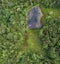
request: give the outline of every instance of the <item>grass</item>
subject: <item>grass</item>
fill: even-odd
[[[28,36],[28,39],[27,40],[29,47],[30,48],[34,50],[37,50],[37,52],[40,48],[39,39],[38,35],[39,31],[39,29],[35,29],[33,30],[28,30],[28,34],[27,32]]]
[[[59,11],[60,13],[60,7],[59,9],[53,8],[46,8],[42,7],[42,11],[44,15],[42,19],[42,20],[45,25],[45,19],[51,11],[52,12],[54,13],[52,15],[53,19],[54,19],[59,17],[60,15]]]

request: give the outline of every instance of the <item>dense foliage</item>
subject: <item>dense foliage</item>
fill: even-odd
[[[52,19],[52,20],[51,19],[46,19],[47,22],[46,22],[46,25],[44,25],[43,29],[40,30],[40,34],[39,35],[40,36],[40,45],[41,45],[41,50],[39,50],[38,52],[32,52],[32,51],[29,51],[24,53],[20,53],[21,54],[21,57],[19,58],[18,62],[17,62],[18,64],[27,64],[28,63],[28,64],[60,64],[60,40],[59,39],[60,38],[60,33],[59,32],[60,32],[60,28],[59,27],[60,27],[60,19],[59,18],[54,20]],[[42,51],[41,51],[42,50]]]
[[[41,3],[46,7],[54,7],[52,8],[56,7],[60,7],[60,0],[41,0]]]
[[[43,50],[44,50],[45,56],[48,60],[52,61],[52,64],[59,64],[60,62],[60,39],[59,41],[60,37],[60,27],[59,29],[60,25],[60,19],[52,20],[49,19],[49,21],[47,18],[46,22],[47,20],[46,24],[40,32],[40,42],[42,43],[40,43]],[[50,64],[51,64],[51,63],[50,62]]]
[[[41,4],[46,7],[54,7],[52,8],[57,7],[59,8],[60,6],[60,0],[20,0],[20,2],[24,3],[28,2],[29,5],[32,5]]]
[[[12,63],[13,61],[12,60],[16,61],[13,59],[16,57],[19,52],[22,45],[25,41],[25,22],[26,20],[24,11],[21,10],[23,10],[22,6],[18,5],[18,1],[16,4],[16,0],[15,1],[11,0],[12,1],[8,0],[0,0],[0,64],[12,64],[10,63],[14,64]]]
[[[41,48],[42,49],[37,52],[35,52],[37,51],[33,52],[29,50],[28,52],[26,51],[25,53],[22,49],[22,45],[23,47],[25,42],[26,44],[26,29],[27,31],[26,24],[26,13],[29,8],[29,6],[33,6],[37,4],[44,5],[42,6],[49,7],[59,7],[60,5],[60,0],[0,0],[0,64],[60,64],[60,35],[59,31],[60,33],[60,27],[59,29],[60,25],[60,19],[51,20],[51,19],[46,18],[46,21],[45,19],[46,24],[44,26],[40,31],[39,36]]]

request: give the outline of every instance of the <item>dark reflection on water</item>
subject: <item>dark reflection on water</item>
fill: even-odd
[[[42,23],[40,19],[39,21],[38,18],[40,15],[39,11],[39,7],[35,7],[30,11],[29,11],[28,15],[29,19],[28,17],[28,23],[27,23],[29,28],[31,29],[34,28],[41,28],[42,27]],[[38,26],[36,26],[37,23]],[[40,23],[40,24],[39,25],[39,23]]]

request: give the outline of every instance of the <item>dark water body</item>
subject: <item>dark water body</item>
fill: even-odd
[[[39,8],[40,7],[34,7],[33,9],[29,11],[28,15],[29,19],[28,17],[28,23],[27,24],[30,29],[37,28],[41,28],[42,27],[42,23],[41,20],[38,20],[38,17],[41,15],[39,14],[42,13]],[[39,12],[40,12],[40,13],[39,13]]]

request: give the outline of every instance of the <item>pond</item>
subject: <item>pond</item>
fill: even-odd
[[[42,27],[42,23],[41,19],[43,15],[43,14],[40,8],[38,7],[33,7],[35,8],[31,8],[33,9],[29,11],[28,14],[28,23],[27,21],[28,28],[32,29],[37,28],[41,28]]]

